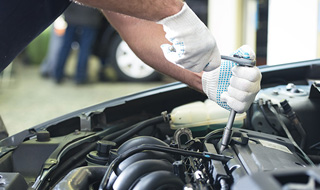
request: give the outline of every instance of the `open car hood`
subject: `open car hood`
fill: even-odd
[[[320,168],[314,166],[320,164],[320,149],[318,119],[320,112],[320,59],[291,64],[260,67],[263,76],[262,89],[246,114],[234,127],[230,143],[227,149],[218,152],[225,122],[219,112],[212,113],[205,106],[206,96],[180,83],[175,83],[139,93],[109,101],[62,116],[0,140],[0,189],[38,190],[61,189],[66,190],[89,189],[106,189],[110,190],[119,189],[196,189],[267,190],[320,189]],[[69,0],[0,0],[0,72],[4,69],[25,47],[30,42],[56,19],[70,3]]]
[[[256,100],[246,114],[245,118],[239,118],[234,126],[230,146],[222,152],[218,151],[225,122],[219,111],[210,115],[211,111],[204,106],[208,102],[204,95],[180,83],[173,83],[143,92],[112,100],[65,115],[21,132],[0,141],[0,173],[7,186],[11,186],[15,189],[64,189],[68,190],[85,189],[161,189],[157,187],[169,187],[166,189],[182,189],[187,186],[193,189],[229,189],[234,190],[251,189],[255,190],[270,189],[278,190],[289,189],[315,189],[319,186],[320,174],[318,166],[320,153],[318,118],[320,111],[319,71],[320,59],[283,65],[260,67],[263,76],[262,89],[257,96]],[[285,98],[293,113],[289,114],[279,105]],[[292,82],[297,86],[287,85]]]
[[[35,38],[51,24],[57,17],[63,13],[70,3],[70,0],[27,0],[29,1],[21,0],[0,0],[0,23],[1,27],[0,34],[0,72],[2,72],[23,49]]]

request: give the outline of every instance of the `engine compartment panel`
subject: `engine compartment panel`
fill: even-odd
[[[249,185],[251,189],[268,189],[267,183],[276,184],[275,189],[280,188],[294,189],[301,186],[306,187],[319,187],[318,178],[316,174],[320,172],[315,165],[320,163],[319,132],[316,120],[320,110],[319,93],[317,83],[300,85],[280,85],[262,89],[257,98],[247,113],[239,115],[232,131],[232,136],[229,146],[223,152],[219,152],[220,143],[228,112],[224,112],[216,107],[201,94],[182,86],[168,91],[156,90],[157,98],[151,92],[147,95],[138,94],[134,97],[129,97],[95,107],[94,111],[74,115],[22,133],[14,139],[10,137],[1,141],[0,173],[9,184],[17,183],[7,174],[14,174],[27,185],[19,189],[105,189],[111,190],[120,189],[209,189],[240,189]],[[183,94],[187,98],[180,98]]]

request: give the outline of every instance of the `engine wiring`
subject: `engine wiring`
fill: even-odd
[[[305,159],[311,166],[315,166],[313,162],[311,160],[304,152],[299,146],[294,139],[291,134],[284,122],[282,121],[278,113],[275,109],[271,103],[271,101],[268,101],[267,104],[269,109],[276,117],[281,126],[285,132],[288,138],[292,143],[295,147],[296,148],[299,150],[301,155],[302,155],[303,159]]]

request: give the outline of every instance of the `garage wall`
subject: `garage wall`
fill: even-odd
[[[269,0],[269,13],[268,38],[267,61],[268,65],[299,61],[310,59],[314,59],[317,57],[318,39],[317,40],[318,32],[318,0]]]
[[[218,46],[221,54],[228,55],[232,52],[237,49],[242,42],[241,40],[242,32],[241,23],[238,22],[238,20],[241,20],[241,1],[237,0],[209,0],[208,5],[208,27],[213,33],[217,41]]]
[[[267,1],[255,0],[208,0],[208,24],[209,28],[213,33],[217,41],[221,54],[227,55],[242,45],[247,44],[251,46],[261,57],[257,56],[262,64],[266,63],[269,65],[299,61],[303,60],[320,58],[320,0],[265,0]],[[262,27],[263,23],[265,30],[264,35],[257,36],[257,30]],[[258,7],[264,2],[266,7],[266,11],[262,12]],[[265,15],[266,22],[260,23],[260,17]],[[266,42],[259,45],[258,40]],[[259,46],[257,49],[257,43]]]

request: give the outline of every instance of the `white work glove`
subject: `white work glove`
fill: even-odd
[[[158,24],[162,24],[163,28],[166,33],[165,37],[173,44],[165,44],[161,45],[162,50],[167,60],[184,68],[194,72],[209,71],[213,70],[219,66],[221,61],[221,57],[215,40],[212,34],[206,26],[196,15],[189,7],[185,2],[182,10],[178,13],[169,17],[163,19],[158,22]]]
[[[257,93],[259,92],[261,79],[262,78],[261,73],[257,67],[236,66],[237,64],[231,61],[223,60],[220,67],[210,72],[204,72],[202,76],[202,82],[203,90],[208,97],[212,100],[216,102],[222,107],[228,110],[232,109],[239,113],[245,112],[250,106],[254,100]],[[251,59],[255,60],[255,54],[249,46],[245,45],[239,48],[232,56],[235,54],[247,59]]]

